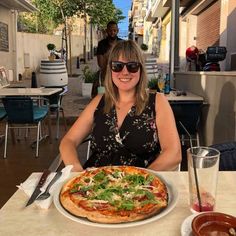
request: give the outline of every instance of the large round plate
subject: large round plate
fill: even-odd
[[[110,224],[98,223],[92,222],[85,218],[75,216],[64,209],[60,202],[59,197],[60,192],[62,187],[65,182],[62,185],[58,185],[53,198],[54,204],[57,210],[66,217],[76,222],[87,225],[96,227],[109,228],[124,228],[137,226],[149,223],[157,220],[163,217],[172,211],[177,203],[178,197],[178,192],[177,190],[171,182],[166,180],[160,175],[153,171],[149,170],[148,171],[153,173],[156,175],[166,184],[168,192],[169,199],[168,201],[168,205],[164,210],[157,214],[149,218],[143,220],[131,222],[123,223]]]

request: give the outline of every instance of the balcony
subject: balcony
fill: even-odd
[[[152,18],[158,17],[162,17],[160,18],[164,17],[169,10],[171,8],[167,7],[164,7],[163,5],[163,1],[165,0],[159,0],[155,1],[155,2],[152,7]]]
[[[1,0],[0,5],[1,5],[9,9],[21,11],[27,11],[32,12],[37,10],[37,8],[29,2],[24,0]]]
[[[147,21],[151,21],[152,22],[154,18],[152,15],[152,9],[151,8],[147,10],[145,20]]]
[[[190,5],[192,3],[196,1],[191,0],[180,0],[180,7],[186,7]],[[163,6],[166,7],[171,7],[172,1],[173,0],[163,0]]]

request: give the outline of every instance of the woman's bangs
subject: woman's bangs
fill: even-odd
[[[119,56],[121,56],[123,58],[128,61],[132,61],[139,62],[139,60],[137,55],[134,51],[129,48],[125,47],[127,48],[117,48],[112,51],[111,61],[119,61]]]
[[[139,62],[139,61],[138,57],[134,51],[129,48],[130,49],[128,49],[124,51],[123,51],[122,55],[123,54],[122,56],[128,61],[132,61]]]

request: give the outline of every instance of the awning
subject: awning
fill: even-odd
[[[1,6],[5,7],[9,9],[16,10],[24,12],[31,12],[39,10],[36,7],[26,0],[1,0],[0,2],[0,6]]]

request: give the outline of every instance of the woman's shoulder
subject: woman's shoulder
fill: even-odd
[[[153,105],[152,104],[155,106],[155,110],[157,110],[158,106],[160,109],[160,107],[167,106],[169,104],[167,99],[164,94],[165,93],[161,93],[157,92],[158,93],[150,93],[149,96],[149,105]]]
[[[101,94],[99,94],[95,96],[89,103],[86,107],[86,109],[90,109],[95,110],[99,104],[100,104],[103,99],[102,100],[103,95]]]
[[[148,98],[149,104],[154,104],[152,103],[156,104],[164,102],[167,100],[164,94],[162,93],[156,92],[158,93],[150,93],[149,96],[149,100]]]
[[[157,91],[155,101],[156,112],[157,110],[159,111],[170,110],[170,108],[171,110],[170,105],[167,98],[166,97],[164,93],[158,93]]]

